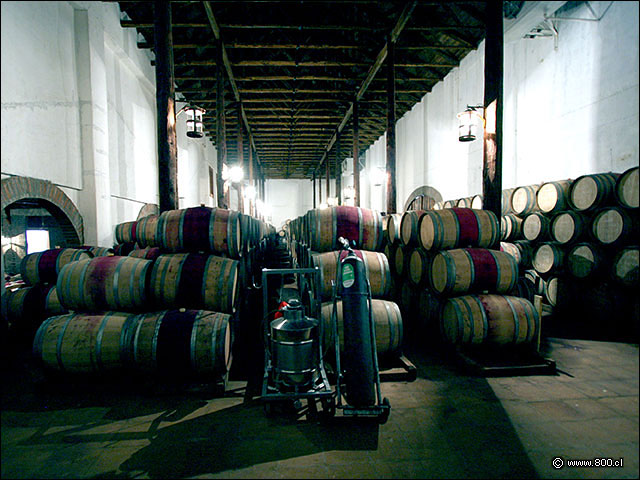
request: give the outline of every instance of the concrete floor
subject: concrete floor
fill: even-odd
[[[1,478],[639,478],[638,442],[638,345],[632,344],[550,338],[543,342],[544,355],[557,361],[559,374],[486,378],[472,376],[452,362],[452,358],[424,347],[404,351],[419,371],[416,381],[382,382],[382,391],[393,407],[386,425],[339,416],[326,424],[285,415],[266,418],[259,399],[245,399],[247,381],[230,381],[222,398],[205,389],[184,391],[142,382],[114,378],[69,382],[45,379],[26,354],[4,368],[2,396]],[[603,458],[623,459],[623,468],[566,467],[567,460]],[[551,465],[554,457],[563,457],[566,466],[557,470]]]

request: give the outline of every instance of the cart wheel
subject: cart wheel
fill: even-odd
[[[385,397],[383,400],[382,404],[388,408],[384,409],[384,410],[383,414],[379,417],[379,424],[382,424],[381,425],[386,423],[389,417],[390,411],[390,404],[389,400]]]

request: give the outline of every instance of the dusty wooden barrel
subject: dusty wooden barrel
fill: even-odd
[[[242,233],[240,216],[239,212],[220,208],[200,207],[194,207],[185,209],[164,211],[159,217],[157,235],[160,242],[159,246],[168,251],[177,252],[208,252],[227,255],[232,258],[239,258],[242,253]]]
[[[566,180],[556,181],[543,183],[538,190],[536,196],[537,205],[539,210],[546,214],[555,213],[568,209],[568,202],[569,192],[572,180]]]
[[[371,306],[371,311],[375,329],[376,345],[378,356],[395,353],[401,349],[403,341],[403,323],[401,314],[398,305],[392,301],[380,299],[372,299]],[[333,302],[326,302],[322,304],[321,311],[323,326],[323,348],[332,348],[335,342],[331,326],[331,317],[333,310]],[[337,310],[336,315],[338,332],[341,350],[342,351],[344,347],[343,320],[342,303],[340,299],[336,304]]]
[[[547,242],[538,245],[534,252],[532,263],[535,270],[542,275],[562,272],[564,264],[564,258],[565,254],[560,245],[554,242]]]
[[[393,259],[396,274],[399,276],[405,276],[408,269],[408,263],[410,255],[412,248],[399,245],[395,251],[394,260]]]
[[[534,286],[534,293],[537,295],[544,295],[544,291],[546,287],[545,285],[545,281],[536,270],[533,269],[525,270],[525,271],[523,276],[531,281]]]
[[[536,201],[536,195],[540,185],[536,184],[537,185],[520,186],[514,189],[510,200],[513,211],[515,214],[523,217],[538,210],[538,207]]]
[[[364,208],[348,206],[337,206],[324,209],[317,209],[309,211],[309,245],[313,251],[321,252],[339,249],[338,238],[343,237],[351,242],[355,242],[355,248],[370,251],[381,251],[383,240],[382,219],[381,214],[377,211]]]
[[[238,287],[239,261],[217,256],[192,253],[160,255],[153,263],[149,285],[151,301],[157,309],[186,308],[207,310],[225,313],[233,313],[235,308],[235,300]]]
[[[510,241],[522,238],[522,227],[523,219],[513,214],[502,215],[500,222],[501,240],[506,241]]]
[[[41,325],[36,333],[33,343],[33,352],[36,358],[41,360],[45,368],[73,373],[93,373],[119,369],[127,366],[126,353],[129,348],[126,341],[128,330],[137,315],[118,312],[107,312],[105,313],[81,313],[69,314],[51,317]]]
[[[566,281],[564,276],[551,276],[545,283],[544,296],[548,304],[555,307],[558,303],[558,300],[562,302],[566,300],[567,291],[565,283]]]
[[[549,240],[550,236],[550,222],[549,218],[539,212],[535,212],[533,213],[527,214],[523,221],[522,228],[523,237],[527,240],[533,242],[539,242]]]
[[[41,284],[6,292],[6,309],[7,319],[11,326],[11,330],[21,336],[27,336],[33,339],[33,335],[41,323],[48,317],[67,313],[67,311],[60,303],[55,285]]]
[[[603,254],[599,247],[589,243],[583,242],[575,245],[568,251],[566,259],[566,266],[569,274],[578,279],[585,280],[595,278],[599,272],[603,263]]]
[[[398,213],[388,215],[389,219],[387,225],[387,239],[388,243],[392,244],[396,244],[400,242],[400,227],[402,218],[402,214]]]
[[[115,238],[116,242],[120,244],[122,243],[137,242],[136,231],[138,221],[130,221],[122,223],[116,225],[115,230]]]
[[[426,212],[426,210],[412,210],[410,211],[406,211],[402,216],[400,227],[400,243],[404,246],[412,246],[417,245],[419,236],[418,225],[420,219]]]
[[[57,293],[61,304],[69,310],[88,311],[116,310],[133,311],[148,308],[147,290],[149,281],[149,276],[153,261],[125,256],[110,256],[108,257],[97,257],[68,264],[61,270],[57,283]]]
[[[371,296],[379,298],[383,298],[389,295],[391,284],[391,273],[388,260],[384,253],[359,250],[354,250],[354,252],[359,258],[363,260],[365,271],[370,283],[371,291]],[[311,260],[311,267],[318,267],[320,272],[320,284],[319,292],[323,300],[328,300],[332,298],[333,290],[331,282],[337,282],[337,277],[338,255],[342,260],[347,255],[345,251],[331,251],[333,252],[313,253]]]
[[[22,260],[20,266],[20,271],[22,278],[27,285],[34,285],[40,283],[48,283],[55,284],[58,276],[62,268],[69,263],[83,259],[89,259],[93,256],[87,250],[71,248],[56,248],[26,255]]]
[[[500,242],[500,251],[508,254],[513,257],[516,262],[518,266],[525,265],[527,259],[522,257],[527,255],[527,251],[519,244],[512,243],[508,242]],[[530,263],[530,258],[528,260]]]
[[[137,221],[136,232],[137,242],[141,247],[154,246],[160,246],[161,243],[158,237],[158,231],[159,215],[150,215],[145,217],[144,217]]]
[[[627,246],[619,251],[614,258],[612,266],[612,275],[615,281],[622,286],[635,289],[638,285],[639,275],[639,246]]]
[[[471,208],[472,197],[462,197],[464,198],[459,198],[456,203],[456,207],[461,208]]]
[[[448,298],[442,308],[441,318],[442,332],[445,341],[452,344],[479,344],[502,345],[525,344],[535,341],[540,322],[538,313],[530,301],[523,298],[506,295],[479,294]]]
[[[479,210],[483,208],[483,196],[479,194],[477,194],[471,197],[470,208]]]
[[[428,276],[429,284],[434,292],[441,295],[472,293],[487,290],[492,293],[508,293],[514,286],[518,277],[518,266],[515,260],[511,255],[499,251],[481,248],[463,248],[463,249],[441,250],[433,258]]]
[[[533,302],[536,294],[535,286],[533,281],[529,278],[524,276],[520,276],[517,281],[516,284],[511,292],[509,292],[509,295],[527,299],[528,301]]]
[[[617,179],[615,187],[615,196],[619,205],[626,208],[639,208],[639,167],[635,166],[630,168],[621,174]]]
[[[431,258],[434,255],[419,247],[414,248],[409,257],[408,266],[409,279],[416,285],[426,285],[428,281],[428,277]]]
[[[514,213],[511,204],[511,197],[515,188],[511,188],[502,190],[501,211],[501,215],[505,215]]]
[[[161,248],[157,247],[146,247],[139,249],[135,249],[128,254],[129,257],[140,258],[150,260],[154,260],[163,253]]]
[[[588,219],[583,215],[574,211],[565,211],[556,215],[551,222],[550,229],[550,236],[552,240],[562,244],[568,244],[577,242],[587,230],[588,226]]]
[[[128,243],[118,244],[114,245],[113,250],[115,256],[127,256],[132,252],[137,249],[137,244],[134,242],[126,242]]]
[[[388,261],[390,271],[394,277],[397,273],[395,269],[395,250],[400,246],[397,244],[391,244],[387,243],[384,248],[383,254],[384,253]]]
[[[597,208],[613,204],[614,198],[616,181],[620,174],[616,173],[602,173],[596,174],[584,175],[575,179],[571,185],[569,193],[569,204],[575,211],[591,211]]]
[[[453,208],[436,211],[427,211],[420,219],[418,227],[419,231],[419,245],[426,250],[434,250],[449,249],[461,247],[475,247],[490,248],[498,244],[500,236],[500,224],[495,214],[491,211],[483,210]]]
[[[215,380],[224,378],[230,369],[232,358],[231,353],[233,340],[230,322],[231,315],[212,311],[179,309],[142,314],[138,316],[132,329],[132,338],[130,356],[136,368],[143,371],[180,376],[192,375],[199,376],[205,375]]]
[[[81,246],[76,248],[81,249],[88,251],[93,257],[108,256],[114,255],[114,251],[113,248],[106,247],[88,246]]]
[[[638,240],[638,220],[637,215],[631,215],[628,211],[618,207],[609,207],[598,211],[593,218],[591,225],[591,233],[593,238],[599,243],[606,246],[620,246],[629,244]]]
[[[447,200],[443,202],[443,209],[448,209],[456,207],[457,205],[458,200],[456,199],[454,200]]]

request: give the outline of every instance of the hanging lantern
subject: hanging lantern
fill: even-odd
[[[477,107],[467,106],[467,109],[463,112],[459,113],[457,116],[459,120],[459,141],[462,142],[474,141],[476,139],[478,126],[482,120],[482,118],[476,110]]]
[[[203,123],[202,118],[204,110],[197,107],[190,106],[186,111],[187,115],[186,126],[187,124],[187,136],[193,138],[200,138],[204,136],[203,129]]]

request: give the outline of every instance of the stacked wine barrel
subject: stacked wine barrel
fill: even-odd
[[[604,323],[615,312],[619,312],[618,316],[630,318],[626,335],[624,326],[617,327],[617,332],[608,332],[604,324],[592,330],[595,334],[599,328],[605,335],[600,338],[637,338],[638,326],[637,299],[631,290],[638,282],[638,166],[621,173],[603,173],[584,175],[575,179],[548,182],[514,189],[511,201],[513,213],[501,218],[501,249],[516,257],[523,273],[531,280],[530,288],[544,296],[545,302],[559,313],[558,318],[584,316],[595,324]]]
[[[497,345],[530,343],[535,340],[539,327],[539,317],[530,301],[517,295],[518,265],[511,256],[498,250],[500,230],[498,219],[492,212],[478,209],[453,207],[438,210],[408,211],[403,213],[397,242],[388,247],[394,258],[393,265],[398,297],[407,326],[407,330],[415,332],[414,338],[433,343],[444,341],[449,344],[480,344],[492,347]],[[392,231],[389,238],[395,238]]]
[[[346,255],[345,251],[340,251],[339,237],[349,240],[355,253],[363,262],[370,284],[372,300],[372,315],[375,326],[378,357],[393,356],[399,354],[403,341],[403,322],[399,307],[392,299],[392,281],[389,259],[384,252],[385,242],[385,232],[388,227],[388,220],[375,210],[350,206],[337,206],[324,209],[309,210],[304,216],[296,218],[285,225],[288,244],[297,265],[302,268],[318,267],[320,271],[320,282],[314,288],[321,302],[321,313],[325,328],[324,344],[328,347],[333,346],[334,340],[331,336],[330,324],[333,305],[334,286],[337,281],[339,263]],[[343,329],[342,302],[337,301],[337,318],[339,335],[342,347]]]
[[[197,207],[168,211],[116,226],[117,245],[136,243],[130,254],[91,258],[70,263],[61,270],[57,280],[60,303],[75,313],[51,317],[40,326],[33,343],[33,351],[47,368],[68,372],[99,372],[123,368],[156,374],[164,378],[186,378],[206,376],[210,382],[225,383],[230,366],[233,337],[233,324],[239,281],[239,259],[256,241],[247,221],[244,228],[248,236],[243,240],[242,221],[238,213],[228,210]]]

